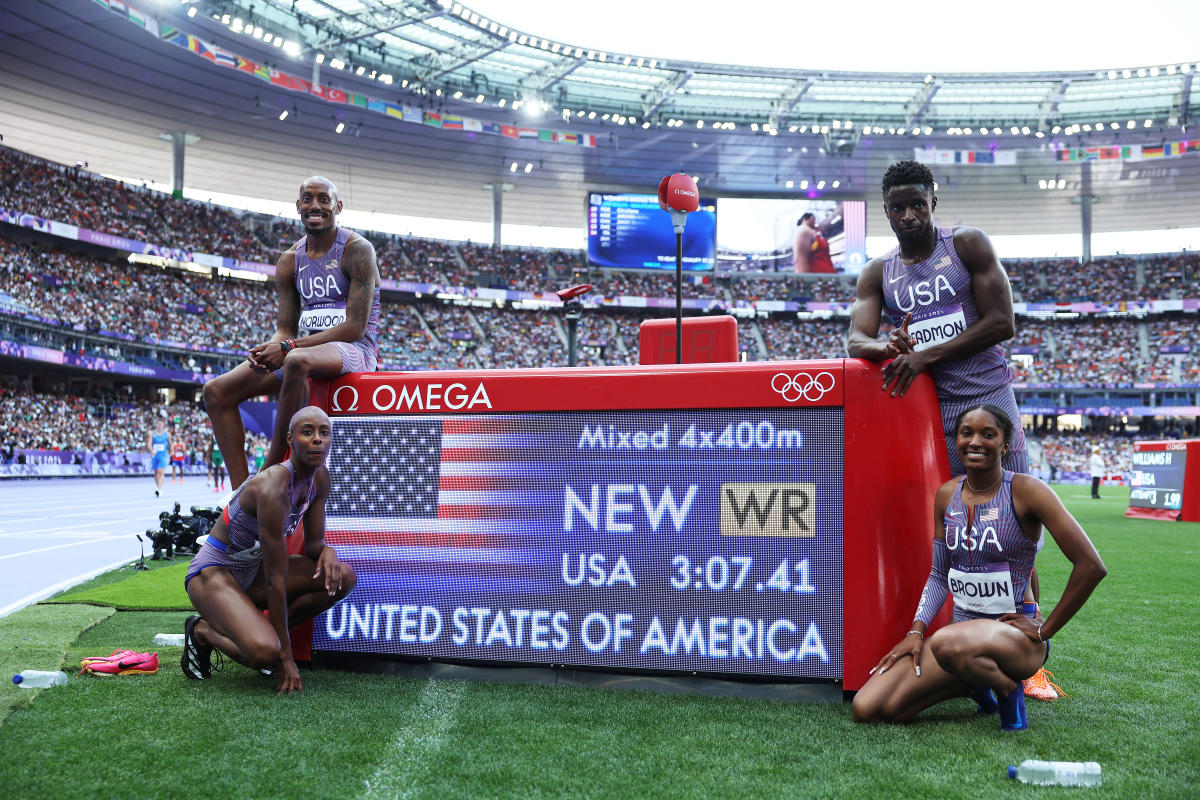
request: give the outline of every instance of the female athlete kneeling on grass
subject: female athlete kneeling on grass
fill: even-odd
[[[331,483],[325,463],[330,447],[331,425],[323,410],[311,406],[299,410],[291,419],[287,436],[291,451],[290,459],[255,475],[237,490],[189,567],[184,586],[198,614],[190,616],[185,625],[185,644],[181,665],[186,677],[202,680],[210,677],[213,647],[243,665],[262,670],[273,669],[278,676],[277,693],[303,689],[291,651],[288,627],[311,619],[343,599],[357,583],[355,573],[324,543],[325,505]],[[285,541],[304,519],[305,555],[288,555]],[[269,610],[269,621],[261,612]]]
[[[871,670],[872,676],[851,704],[857,722],[906,722],[933,704],[955,697],[972,696],[985,714],[1000,710],[1002,731],[1028,728],[1021,681],[1036,672],[1049,655],[1049,640],[1081,607],[1107,571],[1089,538],[1050,488],[1035,478],[1003,470],[1000,459],[1011,441],[1012,423],[1001,409],[986,403],[966,409],[956,420],[957,449],[967,474],[943,484],[936,493],[933,565],[909,633]],[[1043,524],[1073,566],[1062,597],[1044,623],[1036,618],[1036,607],[1016,614],[1015,598],[1022,598],[1042,537]],[[954,621],[925,640],[923,634],[950,592],[954,597]]]

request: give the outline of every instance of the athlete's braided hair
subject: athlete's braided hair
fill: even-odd
[[[997,405],[990,403],[979,403],[970,406],[958,414],[956,418],[954,428],[956,432],[961,426],[963,418],[969,413],[978,410],[986,411],[995,418],[1004,435],[1004,444],[1011,443],[1014,428],[1013,423],[1005,411]]]
[[[910,185],[920,185],[926,188],[928,192],[933,192],[935,182],[933,174],[924,164],[911,160],[902,160],[891,165],[886,171],[882,180],[882,191],[885,195],[892,187]]]

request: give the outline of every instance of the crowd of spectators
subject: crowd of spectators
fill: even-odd
[[[194,403],[158,404],[143,400],[113,396],[102,398],[86,398],[63,392],[37,392],[8,382],[0,387],[0,434],[4,458],[11,459],[16,450],[74,450],[117,453],[146,451],[146,437],[158,419],[166,419],[172,440],[186,442],[189,455],[198,451],[206,453],[211,439],[211,425],[204,411]]]
[[[1040,329],[1040,334],[1054,337],[1054,356],[1044,355],[1030,367],[1018,370],[1018,379],[1041,383],[1074,383],[1094,385],[1127,384],[1146,380],[1147,363],[1142,355],[1135,327],[1127,320],[1106,318],[1068,320],[1029,325],[1032,330]]]
[[[1128,475],[1132,470],[1133,441],[1140,439],[1152,439],[1156,436],[1119,436],[1109,433],[1099,433],[1087,431],[1067,431],[1041,434],[1034,437],[1040,445],[1044,467],[1051,473],[1052,480],[1062,477],[1064,473],[1090,474],[1089,460],[1095,447],[1099,447],[1106,473]]]

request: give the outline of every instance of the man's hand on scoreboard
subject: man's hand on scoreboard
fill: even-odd
[[[891,390],[891,396],[895,397],[904,395],[918,375],[925,371],[927,367],[926,358],[922,353],[913,352],[900,355],[886,365],[883,371],[883,391]]]
[[[916,341],[908,332],[908,326],[912,320],[912,313],[908,312],[901,326],[893,331],[889,337],[887,349],[887,358],[894,358],[901,354],[914,352]]]

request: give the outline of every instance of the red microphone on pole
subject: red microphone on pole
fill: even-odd
[[[691,176],[681,173],[677,173],[661,179],[658,189],[658,199],[661,208],[670,214],[676,238],[676,362],[682,364],[682,237],[685,226],[687,213],[696,211],[699,207],[699,193],[695,182]]]

